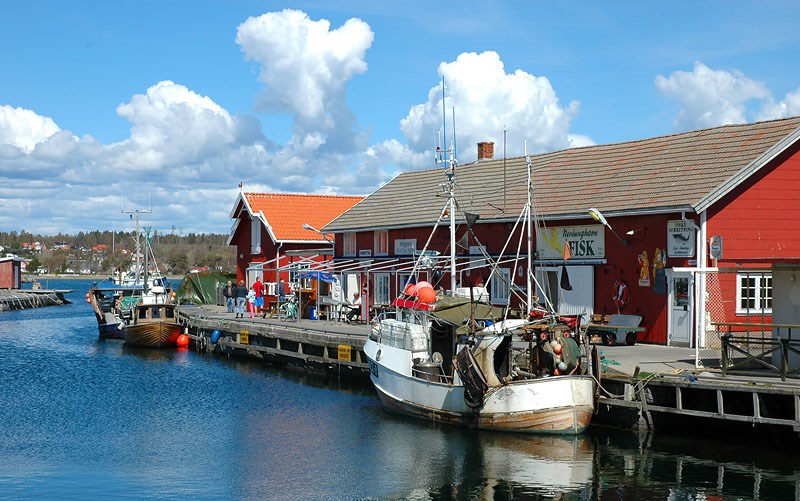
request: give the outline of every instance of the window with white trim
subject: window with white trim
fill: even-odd
[[[737,283],[736,311],[737,315],[758,314],[766,313],[771,314],[772,310],[772,278],[771,273],[754,272],[750,273],[737,273],[736,279]]]
[[[344,233],[343,236],[343,256],[356,256],[356,233]]]
[[[384,230],[378,230],[374,232],[374,254],[377,256],[385,256],[389,254],[388,249],[388,231]]]
[[[498,268],[493,274],[489,284],[490,294],[490,300],[492,304],[504,305],[508,305],[511,281],[511,270],[506,268]]]
[[[374,295],[373,300],[374,304],[379,304],[383,305],[390,304],[390,273],[374,273]]]
[[[251,219],[251,254],[261,254],[261,223],[259,219]]]

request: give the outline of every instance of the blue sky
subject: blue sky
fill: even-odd
[[[162,231],[228,233],[232,222],[229,214],[241,181],[247,191],[369,194],[401,171],[433,167],[434,138],[441,123],[441,76],[445,76],[448,108],[455,105],[460,162],[474,161],[476,141],[492,140],[501,155],[504,127],[509,155],[521,155],[524,140],[532,153],[639,139],[706,127],[800,115],[800,69],[795,63],[800,42],[800,2],[522,2],[506,1],[418,2],[330,1],[281,3],[269,1],[38,1],[0,3],[0,68],[0,230],[54,233],[98,229],[130,229],[120,209],[153,208],[147,222]]]

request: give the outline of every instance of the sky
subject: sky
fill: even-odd
[[[24,231],[49,235],[97,230],[132,231],[129,211],[143,210],[142,223],[164,233],[229,233],[233,222],[230,214],[239,191],[368,195],[403,171],[436,168],[433,153],[440,136],[447,146],[455,139],[458,163],[475,162],[478,141],[494,141],[496,156],[534,153],[635,140],[733,123],[744,123],[800,115],[799,1],[552,2],[528,1],[391,2],[350,0],[293,2],[182,0],[31,0],[0,2],[0,231]]]

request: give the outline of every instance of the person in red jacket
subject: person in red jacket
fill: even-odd
[[[257,277],[253,285],[253,289],[256,295],[254,304],[255,310],[255,314],[259,314],[263,308],[264,304],[263,291],[264,293],[264,287],[261,281],[260,277]]]

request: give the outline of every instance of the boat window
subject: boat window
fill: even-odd
[[[156,318],[161,318],[161,310],[162,308],[158,306],[152,308],[152,317],[150,318],[158,319]]]
[[[145,308],[141,308],[143,309],[139,309],[138,314],[138,318],[141,319],[147,319],[148,310]]]
[[[165,308],[165,318],[175,318],[175,312],[174,308]]]

